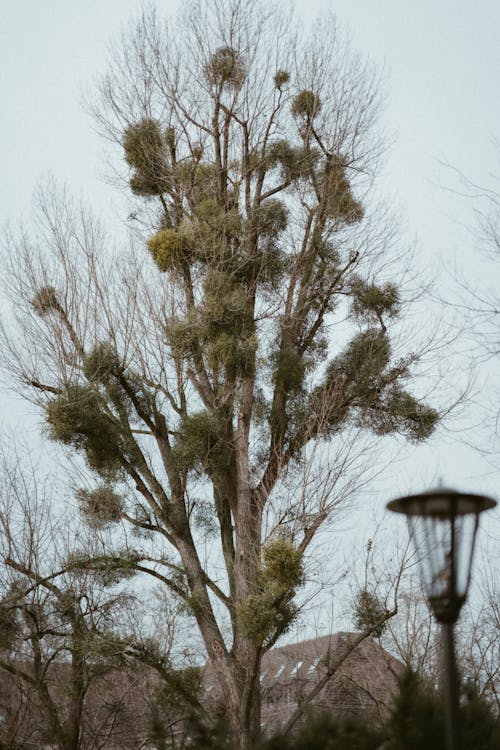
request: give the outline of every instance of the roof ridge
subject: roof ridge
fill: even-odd
[[[269,650],[267,653],[276,653],[285,649],[290,649],[298,646],[303,647],[309,644],[320,643],[330,640],[334,642],[338,641],[340,637],[345,636],[355,637],[360,634],[356,631],[338,631],[332,633],[303,640],[292,642],[275,647]]]

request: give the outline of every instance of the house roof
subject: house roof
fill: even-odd
[[[360,633],[339,632],[274,648],[262,657],[260,680],[262,689],[262,724],[265,732],[270,733],[277,730],[286,723],[300,704],[308,701],[307,697],[324,678],[325,684],[310,702],[310,709],[353,715],[369,712],[375,719],[384,715],[396,691],[398,674],[404,666],[371,638],[362,638]],[[212,669],[207,665],[204,679],[205,693],[209,702],[216,701],[220,694]]]
[[[298,706],[308,702],[308,695],[324,681],[324,685],[311,700],[308,711],[327,711],[350,716],[369,713],[374,719],[381,718],[386,713],[397,687],[397,676],[404,666],[386,651],[375,641],[369,638],[360,639],[361,634],[341,632],[273,649],[263,657],[261,674],[263,727],[267,733],[277,730],[293,715]]]

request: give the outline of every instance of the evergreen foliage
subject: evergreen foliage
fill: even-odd
[[[377,728],[360,719],[339,717],[328,713],[312,716],[292,735],[282,735],[278,734],[250,746],[252,750],[382,750],[382,732]],[[227,726],[220,721],[214,725],[207,727],[199,724],[192,727],[187,747],[191,750],[235,750],[238,745],[227,741]]]
[[[202,689],[202,670],[198,667],[193,666],[180,669],[176,669],[172,668],[164,678],[164,682],[157,694],[157,702],[164,713],[168,714],[181,708],[191,710],[194,705],[200,700]]]
[[[8,605],[8,603],[0,601],[0,652],[6,651],[10,650],[14,642],[18,632],[18,625],[16,617],[16,612],[14,607]]]
[[[285,750],[289,748],[293,750],[378,750],[380,746],[381,733],[378,728],[360,719],[337,717],[327,714],[310,719],[293,738],[277,736],[262,744],[262,750]]]
[[[461,709],[462,750],[470,748],[477,750],[494,750],[500,746],[500,710],[495,711],[470,683],[463,686],[463,697]]]
[[[169,747],[168,742],[168,733],[165,727],[165,723],[162,719],[160,708],[154,703],[151,708],[151,713],[148,730],[148,739],[150,746],[156,750],[165,750]]]
[[[443,750],[446,746],[444,708],[440,694],[433,688],[427,685],[412,670],[405,670],[399,679],[399,691],[387,717],[379,723],[368,721],[362,716],[344,717],[331,713],[317,714],[311,713],[305,723],[291,735],[277,734],[251,746],[253,750]],[[477,695],[466,690],[461,708],[460,750],[496,750],[500,736],[500,718]],[[227,742],[225,725],[219,722],[209,727],[198,724],[193,725],[189,747],[193,750],[234,750],[237,746]]]
[[[399,692],[394,702],[391,713],[384,726],[387,750],[441,750],[446,746],[444,717],[445,713],[441,695],[433,687],[426,685],[418,675],[410,670],[406,670],[399,679]],[[474,693],[466,690],[461,702],[460,711],[460,750],[495,750],[500,739],[500,717],[483,701]]]

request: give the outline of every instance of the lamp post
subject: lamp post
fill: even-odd
[[[470,581],[475,542],[480,513],[496,506],[496,501],[485,496],[462,493],[446,488],[439,488],[428,492],[398,498],[388,503],[387,508],[392,511],[404,514],[407,518],[409,530],[418,558],[422,581],[432,610],[442,628],[443,650],[443,688],[445,695],[448,750],[459,750],[459,713],[458,679],[454,649],[454,625],[467,596]]]

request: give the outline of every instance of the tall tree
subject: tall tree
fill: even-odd
[[[161,581],[192,611],[220,686],[223,706],[233,734],[243,743],[260,732],[259,664],[263,653],[286,631],[296,614],[295,593],[304,580],[304,553],[343,495],[351,490],[365,445],[363,435],[401,434],[415,443],[430,436],[439,415],[406,389],[418,351],[395,358],[388,331],[400,314],[404,300],[396,282],[392,229],[383,208],[369,203],[381,149],[374,127],[380,102],[377,75],[351,49],[332,18],[322,19],[309,37],[297,33],[285,7],[253,0],[194,0],[185,4],[178,25],[163,24],[154,13],[146,14],[116,48],[110,70],[102,80],[93,111],[101,128],[122,150],[135,203],[130,218],[137,228],[132,252],[110,252],[107,234],[89,214],[47,189],[40,194],[42,230],[36,243],[26,233],[8,238],[18,332],[4,335],[4,352],[25,393],[43,409],[49,436],[82,456],[101,483],[80,493],[82,508],[93,523],[106,524],[123,519],[152,541],[151,551],[139,553],[133,561]]]

